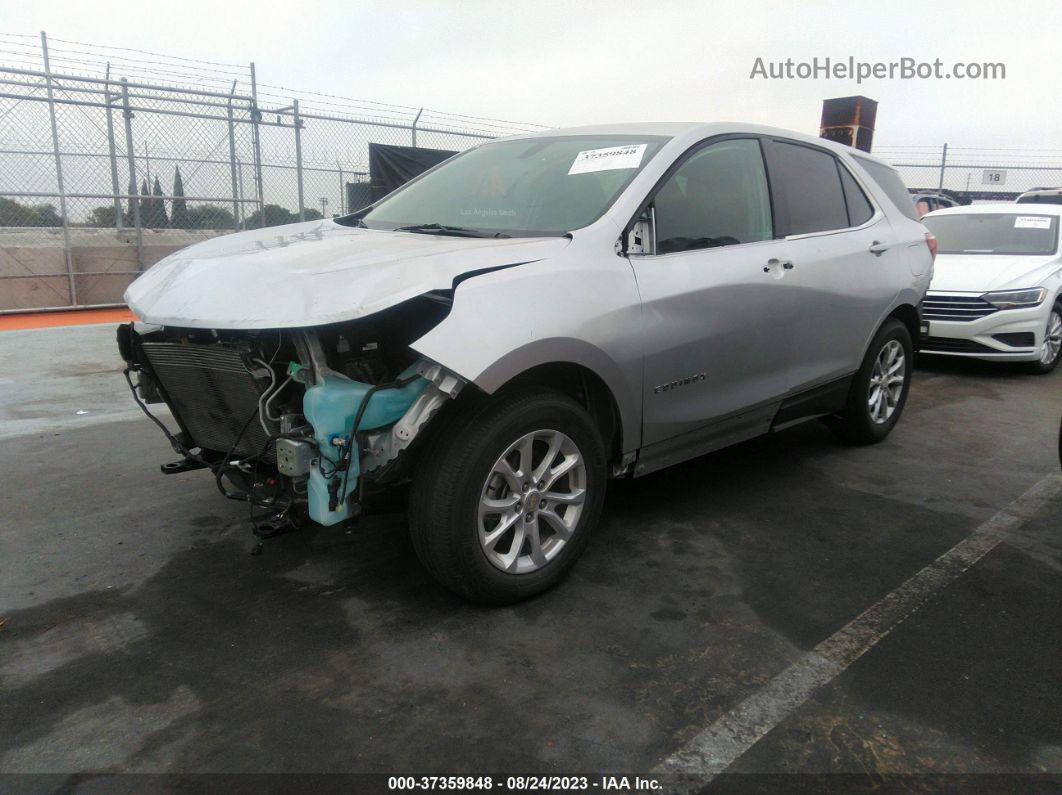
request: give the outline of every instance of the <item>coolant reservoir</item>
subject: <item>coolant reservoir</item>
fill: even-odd
[[[331,374],[306,389],[303,402],[303,414],[314,429],[314,435],[324,462],[319,458],[312,464],[308,486],[308,506],[310,518],[321,525],[333,525],[349,517],[346,497],[356,489],[360,471],[360,459],[356,451],[351,455],[349,469],[345,473],[334,469],[344,449],[334,441],[350,439],[354,421],[362,402],[373,385],[351,380],[339,375]],[[360,431],[377,429],[397,422],[430,382],[418,376],[404,387],[379,389],[370,397],[358,427]],[[329,511],[329,488],[336,480],[340,485],[336,510]],[[398,381],[417,375],[415,365],[401,372]]]

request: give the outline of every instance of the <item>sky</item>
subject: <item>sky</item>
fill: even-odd
[[[861,94],[880,101],[875,146],[938,146],[1062,150],[1062,102],[1057,102],[1058,50],[1062,32],[1062,4],[1056,0],[1029,0],[1013,5],[981,0],[937,0],[919,3],[801,2],[635,2],[484,0],[427,3],[422,0],[271,3],[266,0],[186,0],[156,3],[107,0],[19,3],[7,0],[0,11],[0,32],[33,34],[43,29],[52,37],[239,63],[256,61],[260,81],[301,89],[464,114],[560,126],[636,120],[738,120],[817,133],[822,98]],[[861,61],[894,61],[907,56],[919,61],[1002,62],[1007,70],[1005,80],[919,80],[749,79],[758,56],[766,62],[851,57]]]

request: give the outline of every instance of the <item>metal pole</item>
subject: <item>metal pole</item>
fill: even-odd
[[[337,167],[339,172],[340,194],[340,215],[345,215],[347,211],[346,204],[346,191],[343,168],[337,159]]]
[[[140,200],[134,197],[138,194],[136,182],[136,169],[132,130],[132,122],[133,114],[129,106],[128,84],[126,78],[121,78],[122,97],[127,156],[129,173],[129,187],[130,203],[134,226],[136,233],[137,265],[139,270],[144,271],[144,265],[141,220],[140,215]]]
[[[299,103],[297,99],[292,101],[295,138],[296,161],[297,177],[297,186],[299,217],[300,222],[305,220],[304,194],[301,139],[301,122],[299,114]]]
[[[237,218],[239,226],[242,227],[244,218],[243,217],[243,184],[242,161],[238,160],[236,163],[237,167],[238,179],[237,178],[238,201],[239,208]]]
[[[938,190],[942,190],[944,182],[948,146],[945,142],[943,146],[938,187]]]
[[[261,114],[257,101],[257,87],[255,62],[250,62],[251,94],[251,120],[256,191],[260,220],[260,225],[264,225],[264,192],[262,170],[262,162],[259,124],[261,120]]]
[[[117,160],[116,149],[114,138],[113,114],[111,108],[112,96],[109,90],[109,83],[104,86],[104,97],[107,105],[106,114],[106,119],[108,146],[111,174],[112,190],[114,194],[113,206],[115,219],[114,220],[115,228],[120,230],[122,225],[122,215],[121,202],[119,198],[120,193]],[[106,76],[109,81],[110,63],[108,62],[106,70]]]
[[[57,123],[53,98],[53,88],[48,51],[47,40],[45,32],[41,31],[41,42],[51,129],[56,172],[57,188],[59,195],[65,254],[71,305],[77,305],[76,281],[74,275],[65,195]]]
[[[421,116],[423,111],[423,106],[418,111],[413,121],[411,129],[411,145],[415,148],[417,144],[417,140],[416,136],[417,132],[417,124]]]
[[[228,121],[229,151],[230,157],[230,171],[231,189],[233,200],[233,207],[234,229],[239,230],[239,208],[237,178],[235,140],[232,100],[230,98],[227,111]],[[235,94],[236,80],[233,81],[232,93]]]

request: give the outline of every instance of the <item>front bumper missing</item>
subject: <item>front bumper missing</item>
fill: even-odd
[[[362,485],[362,472],[381,472],[408,448],[444,403],[458,396],[466,381],[434,363],[422,358],[401,373],[395,382],[375,385],[356,381],[322,366],[323,358],[308,355],[309,366],[292,363],[291,378],[307,386],[301,406],[308,427],[269,435],[264,442],[246,440],[252,428],[258,434],[262,392],[254,382],[257,375],[223,350],[142,341],[130,324],[118,327],[118,348],[127,362],[126,377],[135,400],[149,418],[158,425],[182,460],[162,465],[164,475],[205,468],[214,472],[224,496],[254,501],[251,464],[260,459],[276,465],[277,474],[291,481],[302,481],[307,515],[321,525],[335,525],[358,513],[360,500],[353,498]],[[246,494],[238,495],[221,486],[221,477],[237,468],[248,479]],[[144,404],[165,401],[180,429],[173,434]],[[252,411],[232,411],[236,396]],[[210,397],[206,405],[191,402],[196,395]],[[206,378],[209,372],[209,389],[193,380]]]
[[[413,442],[427,422],[446,401],[457,397],[466,382],[438,365],[422,359],[403,372],[393,385],[373,386],[327,375],[308,389],[303,402],[305,418],[313,427],[319,455],[311,464],[307,494],[310,519],[322,525],[333,525],[352,517],[352,496],[359,487],[362,472],[375,471],[390,463]]]

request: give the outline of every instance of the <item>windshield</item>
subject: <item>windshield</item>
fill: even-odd
[[[970,214],[932,216],[921,219],[938,240],[938,254],[1032,255],[1048,255],[1056,252],[1058,241],[1058,216],[998,213]]]
[[[360,219],[368,228],[389,229],[416,227],[410,231],[491,233],[512,236],[561,235],[596,221],[668,139],[658,136],[603,135],[542,137],[489,143],[455,157],[386,198]]]

